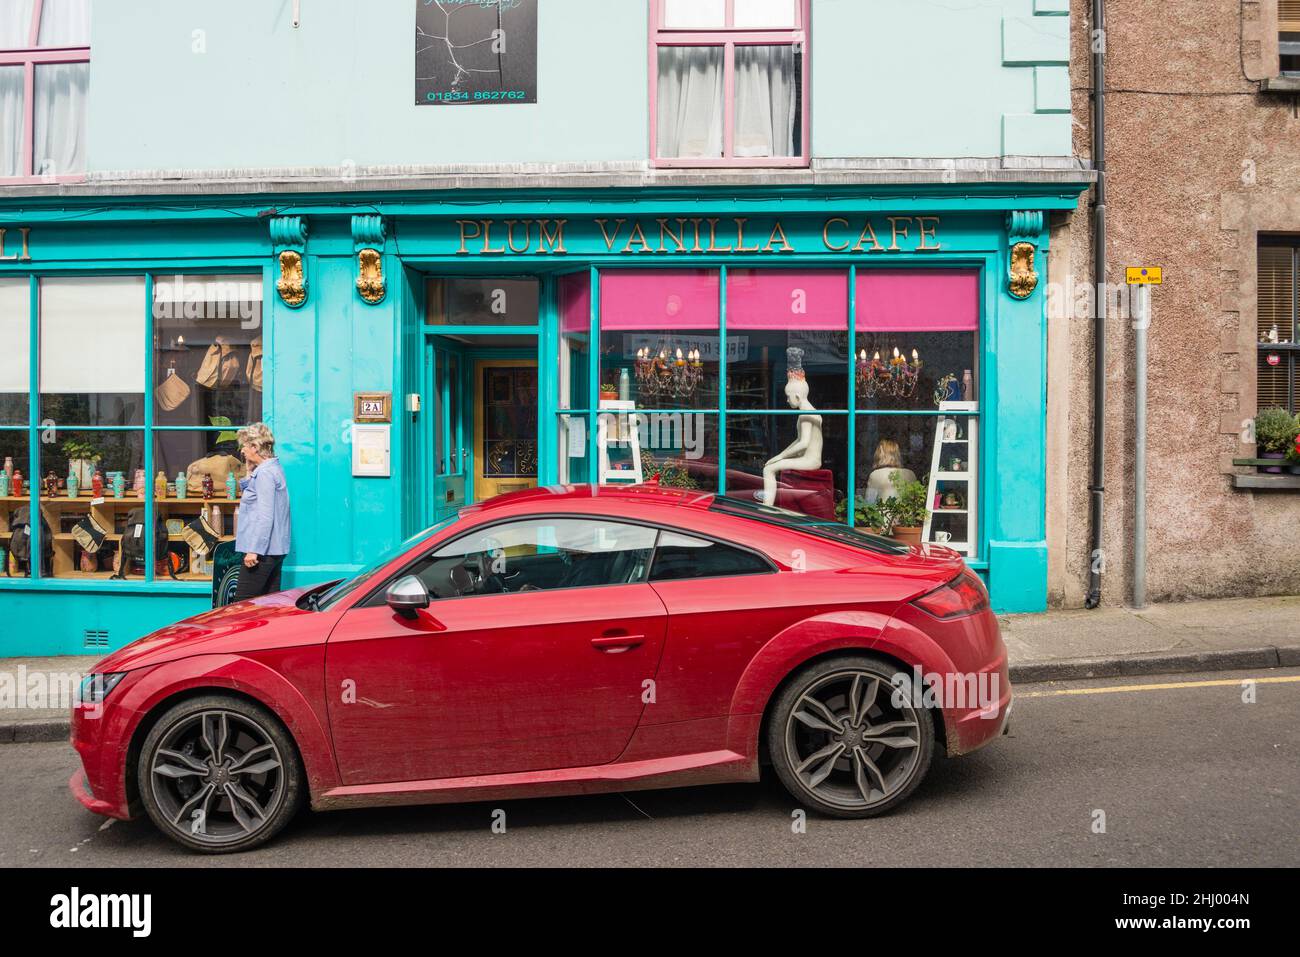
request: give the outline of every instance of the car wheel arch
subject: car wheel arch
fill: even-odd
[[[139,707],[140,716],[129,731],[128,746],[122,767],[129,800],[138,801],[138,795],[132,795],[135,764],[146,736],[164,713],[179,702],[204,695],[226,695],[244,700],[268,711],[280,724],[296,750],[310,795],[320,794],[339,783],[330,736],[311,704],[293,684],[277,672],[262,663],[236,656],[221,656],[207,674],[192,674],[193,658],[172,663],[188,665],[186,677],[175,681],[167,680],[167,665],[161,665],[149,676],[158,686]],[[239,677],[226,673],[232,664],[255,666],[255,671],[243,671]]]
[[[757,755],[761,760],[766,758],[764,730],[771,707],[782,689],[801,672],[820,661],[837,656],[866,655],[907,671],[919,666],[930,670],[947,671],[953,667],[946,653],[928,636],[909,628],[907,634],[900,634],[895,621],[886,613],[852,612],[821,615],[797,622],[776,635],[755,654],[737,683],[731,704],[732,730],[748,737],[747,741],[731,740],[732,750]],[[936,736],[943,752],[947,752],[947,715],[940,709],[941,720],[935,722]],[[737,716],[761,714],[756,728],[749,722],[737,722]]]

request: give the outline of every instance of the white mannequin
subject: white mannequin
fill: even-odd
[[[818,415],[799,415],[797,422],[797,440],[766,462],[763,472],[763,489],[755,493],[757,499],[767,505],[774,505],[776,497],[777,473],[787,470],[813,470],[821,468],[823,446],[822,417]],[[810,404],[808,383],[801,372],[792,372],[785,388],[785,395],[791,408],[815,412],[815,408]]]

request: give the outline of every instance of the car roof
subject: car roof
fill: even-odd
[[[623,486],[564,485],[541,486],[506,493],[461,509],[461,515],[471,515],[513,509],[522,506],[544,507],[553,505],[589,503],[597,500],[707,510],[716,497],[712,492],[664,487],[653,483]]]

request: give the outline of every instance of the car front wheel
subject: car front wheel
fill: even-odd
[[[139,791],[148,815],[164,834],[188,848],[211,854],[248,850],[270,839],[290,821],[301,805],[305,793],[303,773],[293,741],[278,720],[264,708],[234,696],[208,695],[179,703],[163,714],[144,739],[136,772]]]
[[[834,817],[861,818],[882,814],[905,800],[918,786],[930,767],[935,736],[932,714],[916,700],[911,675],[874,658],[847,655],[819,662],[798,673],[781,692],[770,714],[767,732],[772,763],[783,784],[800,803]]]

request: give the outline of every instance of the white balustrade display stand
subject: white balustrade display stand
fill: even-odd
[[[978,418],[973,416],[941,416],[937,417],[927,496],[927,512],[922,534],[922,542],[946,545],[970,559],[974,557],[978,546],[977,508],[978,470]],[[940,413],[970,413],[978,411],[978,403],[973,401],[946,401],[939,404]],[[949,491],[957,491],[964,502],[960,508],[935,508],[936,495]],[[945,424],[950,420],[956,422],[961,439],[944,439]],[[965,467],[959,471],[952,471],[949,467],[955,457],[961,459]],[[940,542],[935,536],[943,531],[953,536],[947,542]],[[961,517],[956,520],[947,520],[945,516]]]
[[[600,485],[627,484],[639,484],[644,481],[638,426],[639,416],[636,412],[636,402],[628,400],[600,400],[599,405],[597,442],[598,450],[598,481]],[[611,465],[609,451],[610,445],[629,448],[631,459],[629,468],[616,468]]]

